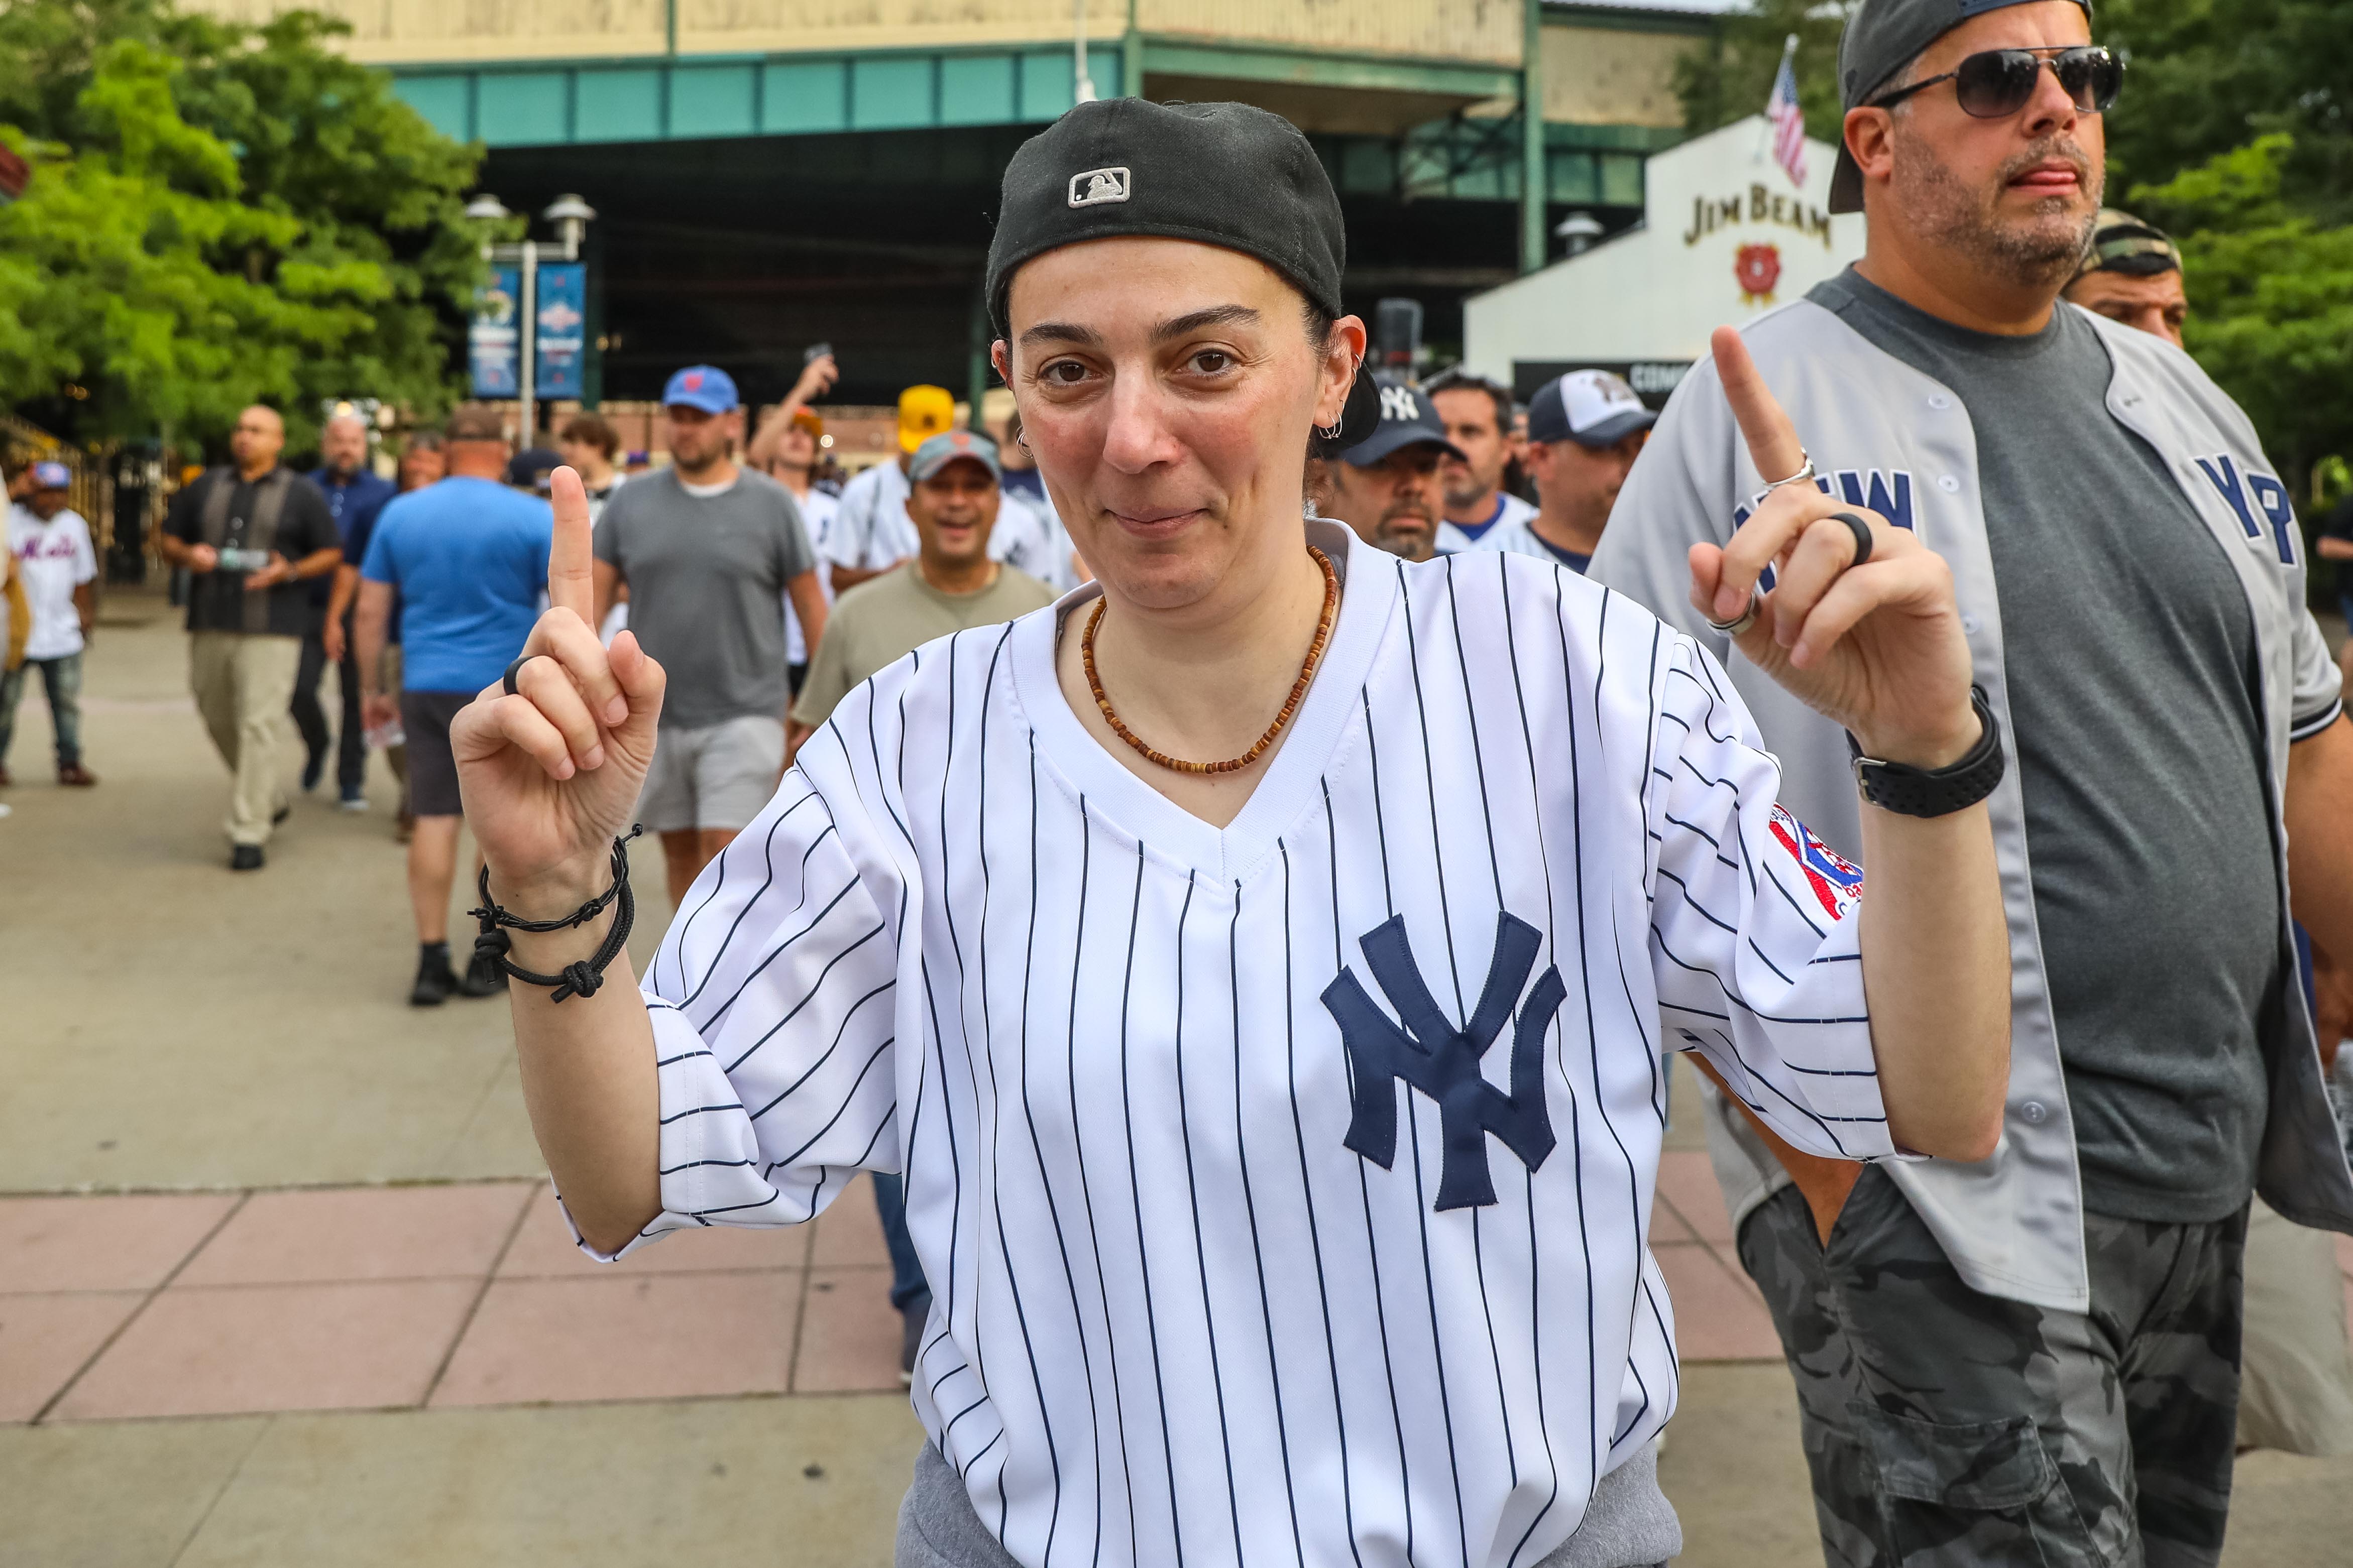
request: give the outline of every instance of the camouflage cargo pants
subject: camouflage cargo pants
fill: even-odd
[[[2092,1310],[2081,1315],[1985,1296],[1965,1285],[1890,1176],[1876,1167],[1865,1170],[1824,1246],[1799,1191],[1784,1187],[1744,1222],[1738,1250],[1773,1313],[1795,1379],[1825,1557],[1832,1568],[1965,1568],[1977,1564],[2045,1564],[2059,1568],[2187,1568],[2219,1561],[2230,1497],[2238,1385],[2245,1213],[2211,1224],[2167,1225],[2085,1216]]]

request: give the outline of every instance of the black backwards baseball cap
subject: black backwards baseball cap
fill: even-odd
[[[1010,279],[1022,264],[1062,246],[1111,237],[1146,236],[1192,240],[1240,252],[1265,262],[1331,317],[1344,314],[1341,286],[1345,262],[1345,226],[1330,177],[1304,135],[1286,120],[1240,102],[1162,104],[1135,97],[1078,104],[1017,150],[1003,176],[999,216],[987,258],[984,289],[997,336],[1008,336]],[[1336,438],[1317,437],[1319,456],[1362,441],[1380,419],[1370,376],[1360,367]]]
[[[1377,390],[1377,421],[1371,432],[1358,442],[1335,453],[1339,459],[1357,468],[1371,467],[1403,447],[1419,444],[1433,445],[1447,456],[1466,461],[1465,455],[1449,437],[1427,395],[1400,377],[1384,374],[1360,378],[1360,385],[1369,382]]]
[[[1848,16],[1841,37],[1838,58],[1842,111],[1867,105],[1886,89],[1894,77],[1936,40],[1970,19],[2030,0],[1863,0]],[[1833,214],[1862,211],[1862,174],[1841,135],[1829,197],[1829,210]],[[2092,15],[2091,0],[2075,0],[2089,21]]]

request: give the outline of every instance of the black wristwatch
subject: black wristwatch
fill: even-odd
[[[1866,756],[1851,732],[1848,741],[1857,782],[1864,799],[1886,811],[1916,817],[1936,817],[1962,810],[1989,797],[2005,775],[2006,761],[1999,722],[1981,687],[1972,685],[1970,700],[1983,728],[1979,740],[1964,756],[1946,767],[1931,770]]]

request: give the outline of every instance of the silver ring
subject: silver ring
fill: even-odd
[[[1817,477],[1815,466],[1809,452],[1801,447],[1801,467],[1796,473],[1780,479],[1767,481],[1759,498],[1769,495],[1779,489],[1812,479]]]
[[[1743,612],[1731,621],[1719,622],[1711,616],[1704,617],[1712,630],[1731,639],[1736,639],[1753,625],[1759,616],[1761,600],[1752,590]]]

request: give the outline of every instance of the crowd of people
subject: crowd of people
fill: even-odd
[[[419,955],[409,1001],[510,994],[540,1134],[584,1247],[608,1257],[683,1226],[807,1219],[860,1167],[875,1173],[908,1378],[931,1438],[902,1519],[902,1562],[1036,1564],[1083,1531],[1156,1561],[1189,1534],[1576,1568],[1656,1564],[1677,1549],[1653,1467],[1676,1376],[1664,1291],[1642,1253],[1668,1052],[1690,1052],[1739,1251],[1788,1352],[1825,1554],[1834,1563],[2215,1563],[2240,1447],[2353,1452],[2353,1374],[2329,1231],[2353,1231],[2353,1179],[2329,1085],[2352,1015],[2353,722],[2305,592],[2304,541],[2253,426],[2182,351],[2182,257],[2162,231],[2104,205],[2102,118],[2122,78],[2077,2],[1866,0],[1846,20],[1834,210],[1865,215],[1864,260],[1716,344],[1662,411],[1600,369],[1514,389],[1458,366],[1427,379],[1363,371],[1364,326],[1342,310],[1339,206],[1303,138],[1240,105],[1085,104],[1016,155],[988,272],[996,362],[1018,410],[999,431],[931,384],[900,397],[896,451],[837,488],[821,472],[829,355],[756,419],[725,370],[688,365],[663,390],[667,467],[624,476],[612,427],[590,413],[518,453],[497,409],[461,406],[377,479],[359,420],[331,420],[308,483],[281,468],[278,416],[246,410],[225,464],[180,493],[158,545],[190,578],[191,689],[231,776],[231,867],[253,870],[280,820],[283,718],[356,810],[371,744],[397,759]],[[90,784],[72,714],[96,564],[59,469],[12,489],[10,637],[0,737],[34,668],[50,697],[60,782]],[[675,923],[638,996],[607,931],[628,824],[659,836]],[[460,969],[448,943],[460,821],[471,813],[498,930]],[[336,737],[317,696],[330,664],[343,693]]]

